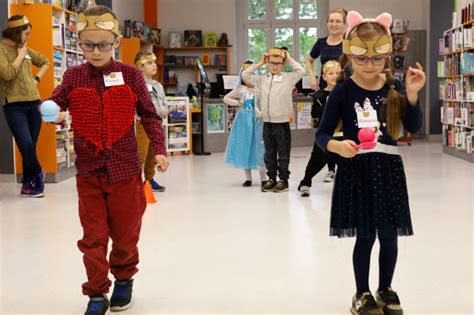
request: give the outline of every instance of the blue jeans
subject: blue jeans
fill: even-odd
[[[41,115],[39,110],[40,100],[35,101],[8,103],[4,106],[5,117],[22,157],[23,173],[22,183],[26,183],[32,180],[34,176],[41,172],[42,169],[37,158],[36,150],[36,146],[41,127]]]

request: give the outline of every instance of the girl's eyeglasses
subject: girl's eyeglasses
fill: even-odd
[[[384,64],[386,59],[389,56],[387,55],[376,55],[372,57],[364,56],[359,56],[353,55],[352,58],[356,64],[360,65],[364,65],[371,61],[373,65],[379,66]]]

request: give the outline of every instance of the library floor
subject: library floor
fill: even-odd
[[[323,173],[314,178],[310,198],[301,198],[296,189],[309,156],[311,147],[292,149],[290,192],[280,194],[260,192],[258,173],[254,173],[254,187],[242,188],[243,172],[224,165],[222,152],[206,156],[170,156],[171,166],[168,173],[157,175],[157,180],[168,188],[165,193],[157,193],[158,203],[150,205],[145,213],[140,244],[141,259],[134,289],[134,307],[120,314],[139,315],[156,314],[348,314],[354,287],[351,258],[354,239],[338,239],[327,236],[332,184],[322,183]],[[441,144],[416,142],[410,147],[404,145],[400,147],[406,167],[415,232],[415,236],[400,239],[398,263],[393,286],[399,293],[406,314],[473,314],[474,253],[473,248],[473,165],[469,163],[441,153]],[[75,179],[56,184],[47,184],[45,199],[18,198],[19,184],[0,183],[1,254],[0,269],[0,314],[82,314],[88,300],[81,295],[80,286],[85,277],[81,255],[75,243],[82,235],[77,213]],[[371,281],[372,291],[376,289],[378,269],[377,242],[373,252]]]

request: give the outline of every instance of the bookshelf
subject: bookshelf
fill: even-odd
[[[176,93],[176,89],[180,81],[188,81],[194,83],[199,81],[199,75],[195,60],[199,58],[208,72],[208,73],[212,82],[212,75],[217,73],[226,74],[231,73],[230,60],[230,47],[187,47],[173,48],[165,47],[162,53],[164,57],[163,72],[163,84],[168,95]]]
[[[77,45],[76,38],[76,13],[54,4],[11,4],[10,9],[10,15],[27,15],[33,27],[28,46],[41,53],[49,59],[52,64],[43,77],[38,87],[42,99],[48,98],[52,93],[56,85],[60,83],[64,73],[68,68],[83,62],[83,55]],[[75,175],[75,164],[74,141],[69,117],[64,128],[51,124],[42,123],[41,131],[37,145],[37,152],[40,163],[47,172],[46,182],[59,182]],[[22,174],[21,155],[16,147],[15,153],[16,167],[16,174]]]
[[[463,16],[459,24],[450,29],[443,32],[443,36],[440,48],[443,55],[443,60],[438,67],[438,77],[440,77],[439,88],[439,96],[442,103],[441,109],[442,137],[443,152],[465,160],[474,163],[474,155],[472,147],[474,138],[474,45],[473,37],[474,34],[473,21],[470,13],[462,9],[461,11]]]

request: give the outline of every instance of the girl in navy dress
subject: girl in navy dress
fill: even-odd
[[[225,162],[237,168],[244,169],[246,179],[241,186],[248,187],[252,185],[252,181],[251,170],[254,169],[260,172],[261,186],[266,182],[266,170],[264,164],[263,124],[262,117],[257,105],[258,101],[258,93],[254,87],[243,82],[240,74],[240,85],[227,94],[224,98],[224,102],[230,106],[237,106],[241,107],[235,117],[228,140],[225,159]],[[247,59],[242,66],[241,72],[254,63],[251,59]]]
[[[338,165],[333,192],[330,225],[330,235],[340,237],[357,237],[353,253],[353,265],[357,291],[352,301],[351,314],[403,314],[398,295],[392,290],[391,285],[396,264],[398,249],[397,240],[399,236],[407,236],[413,234],[404,169],[402,159],[397,150],[397,140],[404,129],[410,132],[417,132],[422,127],[422,113],[419,105],[418,92],[425,84],[425,75],[420,64],[417,63],[415,68],[409,67],[406,74],[406,88],[399,80],[394,80],[389,64],[389,55],[392,51],[392,40],[390,31],[391,15],[386,12],[374,19],[364,19],[358,12],[352,11],[348,13],[348,27],[343,45],[342,68],[348,61],[353,69],[353,75],[336,86],[330,94],[315,140],[322,149],[339,155]],[[375,300],[370,291],[369,284],[370,254],[377,236],[380,244],[379,263],[379,282]],[[358,148],[358,131],[363,128],[371,128],[376,135],[374,148],[366,150]],[[335,140],[332,135],[339,121],[342,121],[344,140]],[[340,72],[340,82],[344,79],[344,72]]]

